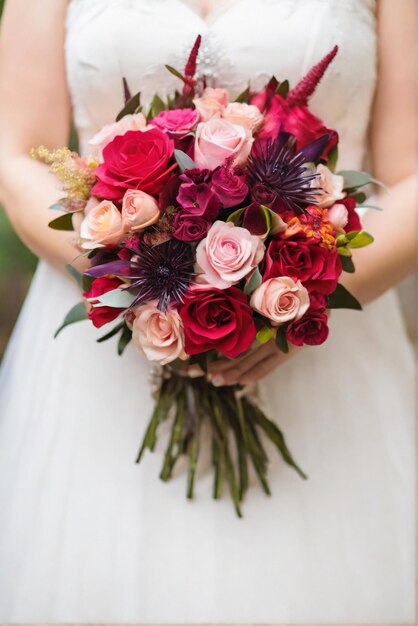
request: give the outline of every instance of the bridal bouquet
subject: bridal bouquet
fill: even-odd
[[[233,359],[263,343],[275,340],[279,350],[287,352],[290,345],[320,345],[328,338],[328,308],[362,308],[338,281],[342,271],[354,272],[351,250],[372,243],[372,237],[362,230],[356,207],[367,199],[360,189],[373,180],[366,173],[350,171],[336,173],[338,134],[310,112],[307,102],[337,51],[336,47],[293,88],[273,77],[262,91],[255,93],[249,87],[232,102],[223,87],[210,88],[196,76],[199,36],[189,57],[184,73],[166,66],[183,84],[183,89],[164,101],[156,94],[146,111],[141,105],[139,93],[132,96],[124,79],[125,105],[114,123],[105,127],[89,142],[89,155],[83,158],[65,148],[50,152],[42,146],[33,152],[61,178],[67,196],[51,208],[66,211],[50,223],[51,228],[76,231],[76,242],[90,266],[82,276],[71,265],[69,269],[82,285],[84,300],[70,311],[61,327],[88,317],[97,328],[114,323],[98,342],[117,336],[120,355],[130,340],[145,357],[159,367],[155,409],[145,434],[137,461],[147,449],[154,450],[161,422],[171,420],[171,431],[160,477],[168,481],[180,456],[188,455],[187,497],[193,497],[203,420],[209,422],[214,468],[214,497],[219,499],[225,478],[238,514],[248,484],[250,462],[265,493],[270,494],[267,476],[268,460],[261,434],[273,441],[284,460],[305,478],[293,458],[277,425],[238,386],[215,388],[206,377],[191,378],[183,375],[185,365],[196,364],[205,372],[210,361],[220,355]]]

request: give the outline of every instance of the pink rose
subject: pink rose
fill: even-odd
[[[310,300],[307,290],[300,281],[296,282],[289,277],[283,276],[284,277],[271,278],[260,285],[253,293],[251,297],[250,303],[252,307],[271,321],[273,326],[277,326],[289,321],[300,319],[308,309]]]
[[[140,190],[128,190],[123,197],[122,206],[122,218],[124,229],[131,232],[144,229],[152,224],[156,223],[160,216],[158,204],[154,198],[148,194]]]
[[[84,241],[82,245],[84,249],[88,249],[108,244],[118,244],[123,237],[124,229],[121,213],[111,201],[104,200],[91,208],[81,224],[80,229],[80,236]]]
[[[202,121],[205,122],[215,116],[220,116],[224,108],[228,102],[228,94],[227,90],[220,88],[206,88],[203,93],[202,97],[193,99],[193,102],[199,114]]]
[[[101,162],[103,161],[103,150],[117,135],[123,135],[127,132],[133,130],[139,130],[144,131],[152,127],[147,125],[146,119],[142,113],[137,113],[139,114],[127,115],[117,122],[104,126],[88,143],[90,150],[91,156]]]
[[[254,133],[261,127],[264,117],[257,106],[244,103],[233,102],[227,105],[222,113],[222,118],[234,124],[242,125],[253,133]]]
[[[327,218],[333,227],[336,231],[343,232],[348,223],[348,209],[342,204],[336,202],[329,210],[327,214]]]
[[[322,164],[318,164],[316,171],[320,176],[312,181],[312,186],[321,189],[323,193],[316,196],[316,204],[322,208],[328,208],[337,201],[345,197],[345,192],[343,192],[344,179],[343,176],[337,175],[332,173],[329,168]]]
[[[261,261],[264,255],[264,245],[258,237],[250,234],[247,229],[235,226],[232,222],[216,221],[209,230],[207,237],[198,244],[196,251],[197,270],[203,273],[197,277],[200,283],[208,284],[219,289],[225,289],[237,283],[251,272]]]
[[[165,365],[179,358],[184,360],[188,357],[184,349],[184,333],[182,320],[176,310],[168,310],[164,313],[157,308],[157,301],[153,301],[138,307],[135,311],[135,318],[133,322],[133,341],[135,346],[145,355],[148,360],[157,362],[161,365]]]
[[[195,145],[194,158],[198,168],[212,170],[221,165],[228,159],[237,164],[243,164],[247,159],[250,152],[253,139],[250,131],[242,126],[234,124],[222,119],[215,118],[206,123],[200,123],[197,128]]]

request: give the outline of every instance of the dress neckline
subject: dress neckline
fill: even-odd
[[[205,15],[204,15],[193,7],[190,3],[183,0],[173,0],[175,4],[182,5],[201,22],[204,27],[208,28],[215,24],[220,16],[228,12],[236,5],[242,2],[242,0],[221,0],[213,5]]]

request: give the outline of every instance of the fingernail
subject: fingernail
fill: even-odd
[[[200,377],[204,375],[201,370],[199,366],[190,366],[187,371],[188,376],[191,378],[195,378]]]
[[[211,382],[215,387],[219,387],[223,385],[224,383],[224,378],[222,375],[218,374],[213,376],[212,377]]]

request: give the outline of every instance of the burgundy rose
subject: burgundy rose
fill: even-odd
[[[307,239],[298,235],[293,238],[285,239],[278,237],[274,238],[268,247],[265,258],[265,267],[263,275],[263,280],[279,276],[288,276],[295,280],[300,280],[309,291],[317,291],[324,294],[330,294],[335,290],[339,276],[342,270],[340,258],[336,250],[331,250],[318,244],[312,239]]]
[[[98,179],[92,190],[93,195],[115,201],[120,201],[127,189],[139,189],[151,195],[158,194],[163,188],[172,171],[178,165],[169,163],[174,151],[174,143],[165,133],[158,129],[151,129],[146,131],[128,131],[125,135],[117,136],[103,150],[104,163],[98,166],[96,173]]]
[[[296,149],[299,150],[316,139],[329,133],[330,138],[326,147],[323,152],[322,156],[326,156],[331,149],[338,143],[338,135],[335,130],[327,128],[320,119],[311,113],[308,107],[304,106],[299,106],[289,107],[283,97],[278,94],[271,95],[267,90],[256,95],[250,103],[257,105],[265,114],[263,126],[259,134],[260,138],[275,138],[280,129],[293,135],[296,139]]]
[[[338,200],[338,204],[343,204],[347,208],[348,214],[348,221],[344,228],[345,232],[356,231],[361,230],[362,226],[360,218],[358,214],[355,209],[357,205],[356,200],[352,197],[348,196],[348,197]]]
[[[214,349],[230,358],[236,357],[250,348],[256,336],[256,329],[247,299],[242,291],[234,287],[223,290],[213,288],[209,289],[192,291],[179,309],[179,313],[183,321],[185,332],[185,342],[186,352],[191,355],[198,354]]]
[[[329,334],[328,321],[328,317],[326,313],[326,299],[324,295],[319,293],[310,293],[310,306],[308,310],[301,319],[290,323],[287,329],[287,338],[289,342],[296,346],[309,345],[319,345],[325,342]]]
[[[182,212],[192,215],[201,217],[213,221],[217,216],[221,207],[219,199],[212,189],[210,182],[210,172],[207,170],[189,170],[180,177],[182,180],[177,197],[178,202],[182,208]]]
[[[182,212],[179,212],[176,216],[174,223],[175,230],[173,234],[174,237],[180,240],[188,242],[194,242],[199,241],[205,237],[211,226],[211,222],[202,217]]]
[[[238,205],[243,202],[248,194],[248,186],[243,175],[239,174],[230,167],[226,166],[222,166],[214,171],[212,178],[212,189],[218,197],[223,207],[228,208]]]
[[[92,306],[88,313],[88,317],[96,328],[99,328],[105,324],[112,321],[117,318],[124,309],[105,306]],[[96,298],[108,292],[118,288],[123,284],[122,281],[116,278],[102,277],[93,280],[89,291],[88,291],[83,294],[85,299]],[[90,304],[98,304],[99,300],[93,300]]]

